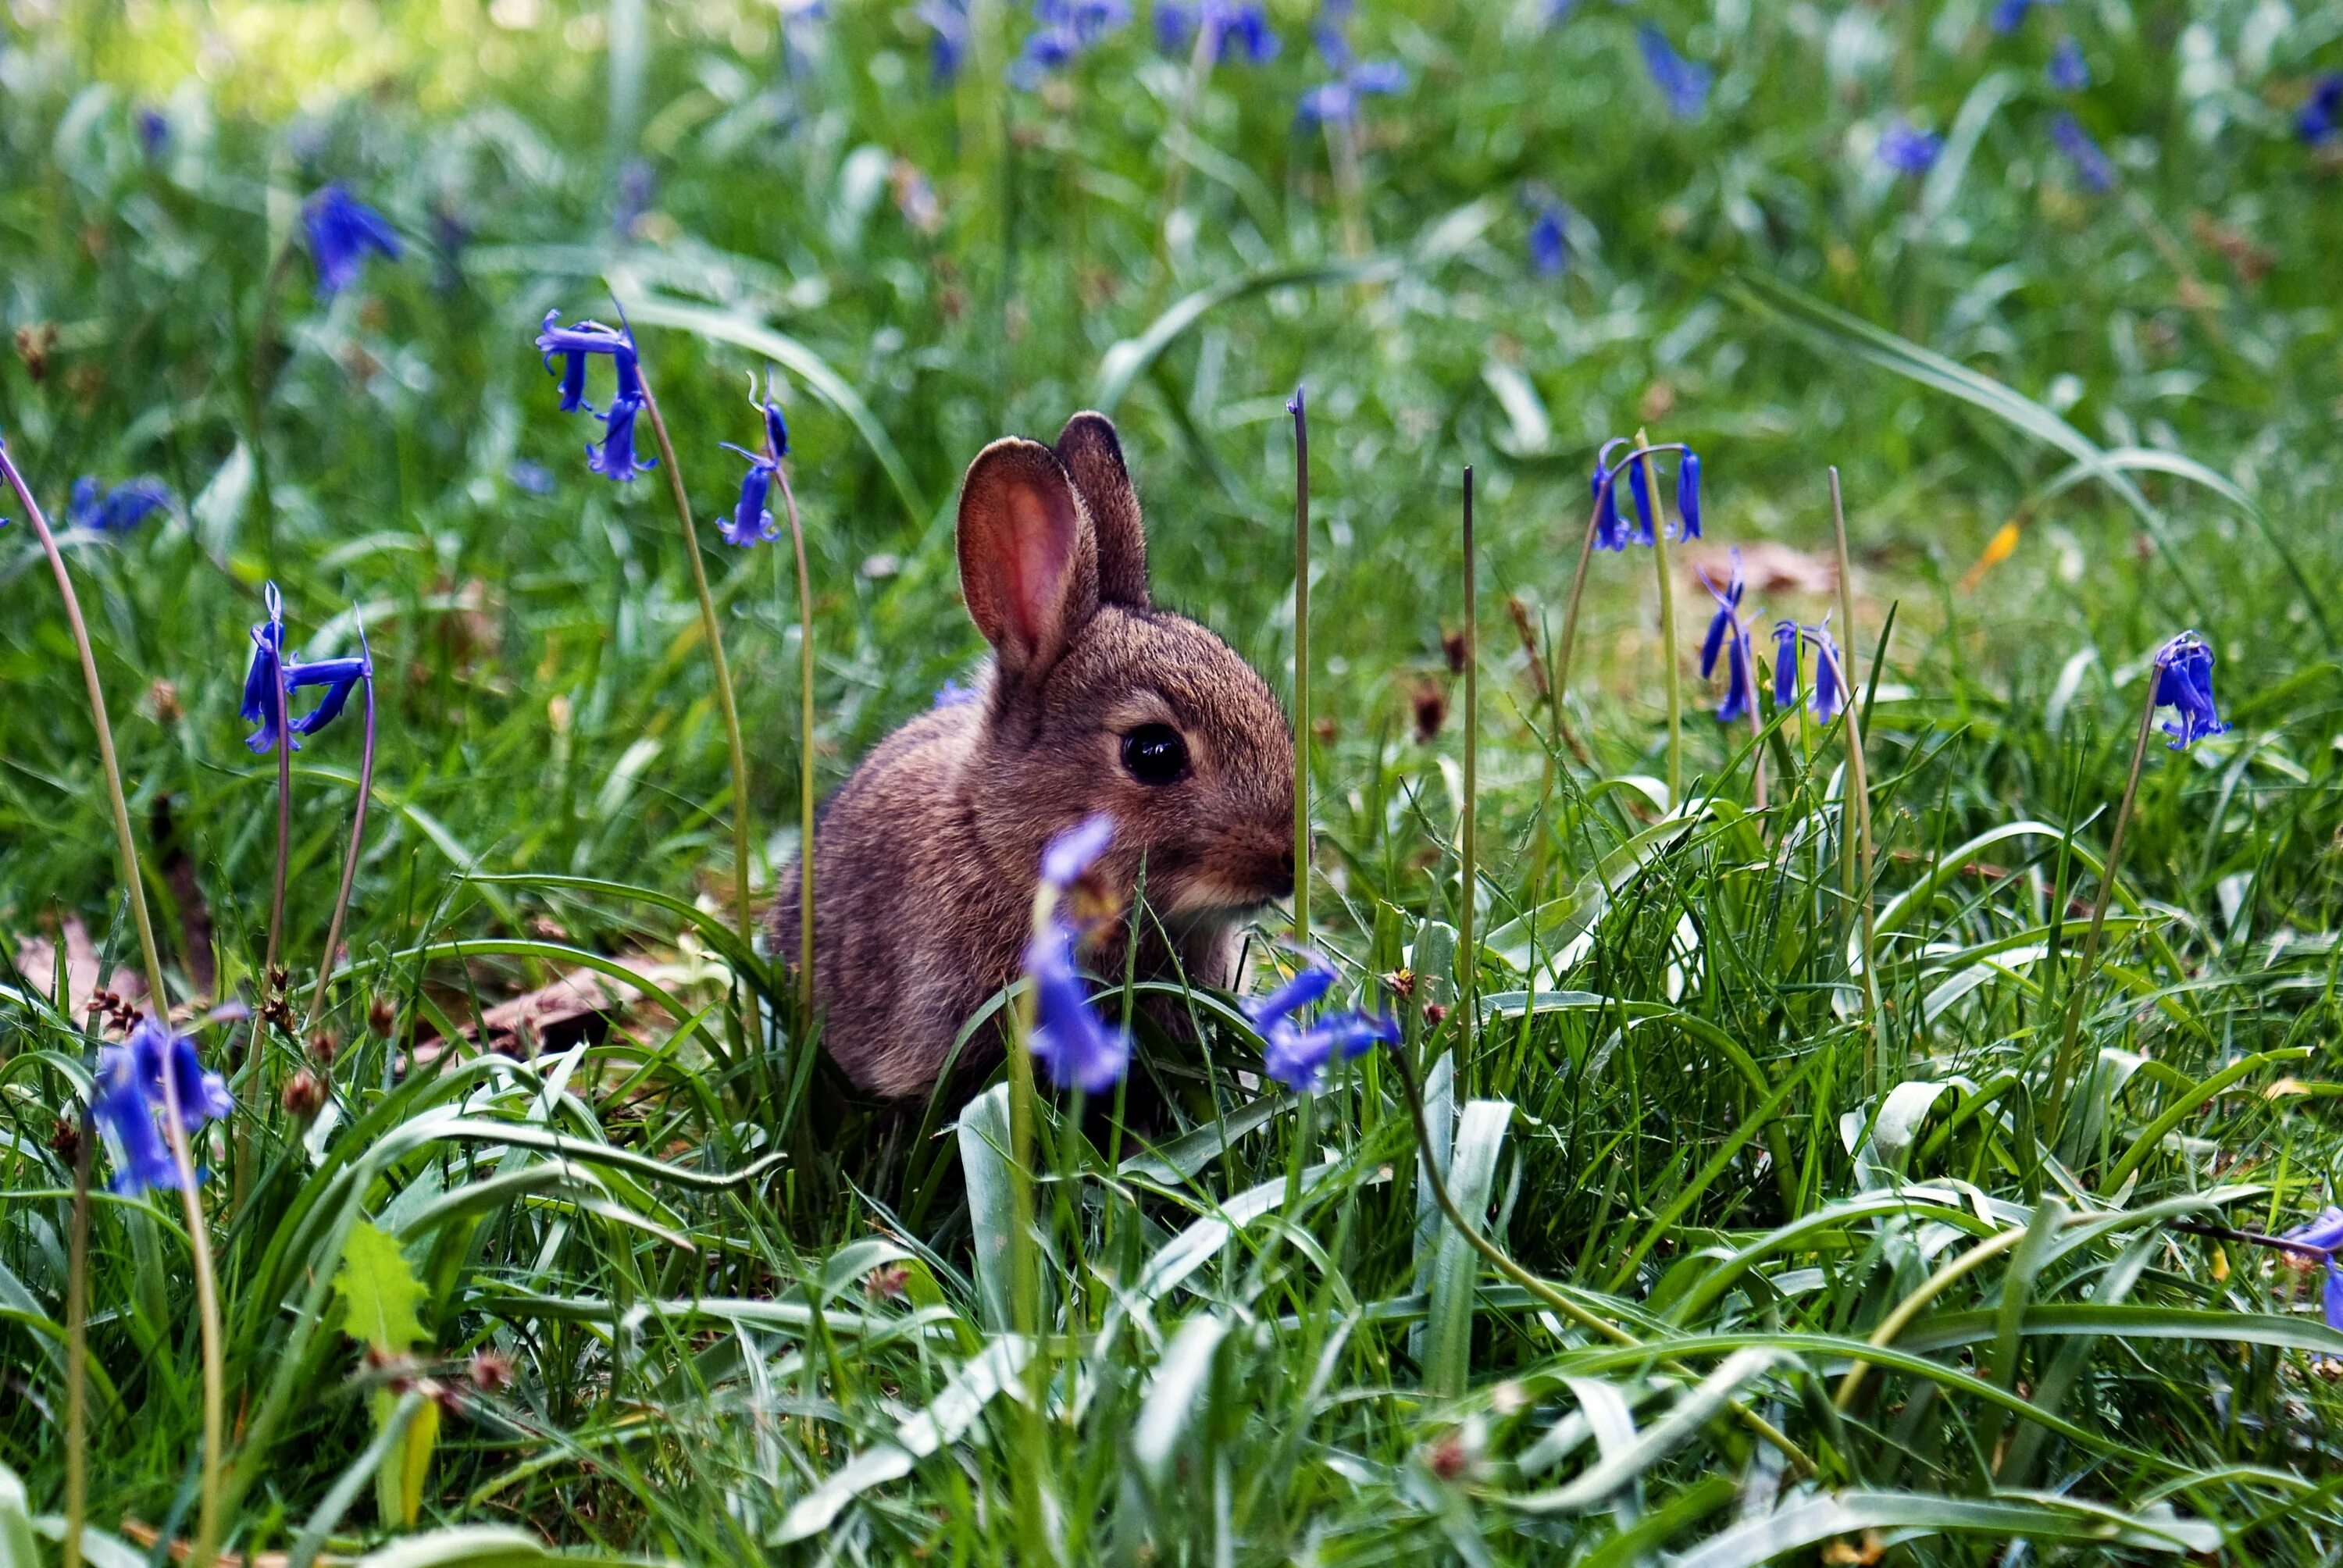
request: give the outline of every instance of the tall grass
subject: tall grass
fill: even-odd
[[[890,7],[447,5],[347,7],[85,9],[17,21],[0,63],[0,202],[20,351],[0,369],[0,432],[52,513],[78,475],[163,477],[179,500],[138,532],[60,528],[106,690],[169,991],[192,1013],[264,987],[277,781],[232,718],[262,582],[352,613],[311,632],[305,658],[372,647],[382,720],[343,953],[323,952],[362,769],[343,730],[293,758],[284,946],[296,988],[333,973],[310,1038],[266,1030],[233,1119],[198,1143],[226,1361],[226,1549],[321,1562],[408,1543],[417,1561],[1645,1562],[2324,1561],[2332,1556],[2337,1358],[2313,1261],[2258,1244],[2330,1201],[2343,891],[2330,415],[2339,387],[2327,161],[2288,121],[2343,13],[2041,8],[2005,38],[1969,9],[1661,8],[1648,17],[1719,75],[1699,117],[1667,121],[1637,62],[1634,12],[1368,8],[1351,44],[1412,77],[1323,136],[1292,134],[1297,95],[1326,76],[1301,7],[1273,7],[1274,61],[1156,55],[1145,15],[1028,92],[995,85],[1029,19],[979,5],[961,75],[930,82],[926,27]],[[859,1101],[799,1030],[783,966],[740,938],[734,875],[787,862],[787,837],[739,852],[733,822],[784,823],[979,651],[953,594],[953,486],[980,444],[1095,403],[1115,415],[1148,504],[1156,587],[1272,671],[1309,670],[1311,935],[1407,1034],[1304,1103],[1274,1089],[1229,998],[1141,982],[1130,1012],[1162,1122],[1124,1145],[1045,1093],[890,1108]],[[0,930],[28,939],[0,985],[0,1563],[53,1558],[65,1493],[73,1161],[98,1034],[84,1000],[137,953],[73,646],[23,522],[0,533]],[[1594,556],[1572,594],[1595,448],[1638,427],[1703,454],[1709,544],[1783,545],[1751,610],[1835,625],[1860,689],[1841,724],[1765,705],[1753,729],[1708,722],[1640,558]],[[87,1232],[89,1562],[195,1537],[203,1395],[187,1229],[169,1203],[108,1193],[100,1149]],[[679,538],[663,485],[593,477],[528,342],[546,309],[608,291],[658,348],[670,472],[711,484],[744,371],[774,372],[804,493],[819,727],[803,731],[795,562]],[[2230,733],[2130,764],[2154,648],[2191,624],[2215,647]],[[291,215],[328,177],[384,208],[408,250],[338,297],[314,292]],[[391,1237],[414,1285],[412,1354],[368,1355],[348,1313],[362,1223]],[[1547,648],[1505,651],[1460,598],[1453,476],[1472,467],[1473,599],[1517,596]],[[1297,594],[1280,521],[1295,502],[1284,397],[1306,370],[1314,416]],[[2046,136],[2066,106],[2116,154],[2121,189],[2094,196]],[[733,663],[750,799],[738,799],[693,571]],[[1933,171],[1898,181],[1869,152],[1894,112],[1947,133]],[[1523,251],[1538,186],[1569,204],[1569,267],[1544,277]],[[2079,36],[2097,82],[2078,99],[2039,85],[2057,32]],[[313,1115],[263,1089],[329,1055],[329,1098]],[[1844,536],[1815,479],[1845,470]]]

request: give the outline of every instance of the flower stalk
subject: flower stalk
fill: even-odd
[[[799,615],[800,648],[800,763],[799,1000],[801,1030],[810,1030],[814,1015],[815,870],[813,851],[816,827],[815,677],[813,609],[808,558],[799,510],[779,452],[772,452],[776,476],[781,487],[794,549]]]
[[[377,695],[362,620],[359,626],[360,646],[369,671],[364,680],[364,707],[361,759],[351,831],[337,896],[304,1028],[311,1026],[322,1014],[361,855],[377,750]]]
[[[1477,599],[1473,469],[1469,464],[1463,469],[1462,487],[1462,546],[1463,673],[1464,695],[1463,727],[1463,817],[1462,826],[1459,922],[1460,993],[1455,1050],[1461,1066],[1472,1061],[1479,966],[1475,919],[1477,886],[1478,678]]]
[[[53,570],[82,668],[114,826],[126,898],[140,943],[152,1007],[159,1019],[168,1019],[169,995],[144,890],[141,867],[94,650],[75,588],[45,514],[5,447],[0,441],[0,474],[23,508]],[[220,1477],[225,1430],[225,1382],[221,1322],[207,1228],[171,1073],[163,1074],[166,1130],[190,1240],[201,1351],[203,1445],[199,1471],[198,1529],[192,1562],[194,1568],[210,1568],[220,1536]],[[68,1354],[68,1403],[85,1397],[78,1386],[85,1374],[82,1358]],[[86,1335],[85,1293],[83,1319],[68,1322],[68,1339]],[[68,1291],[77,1282],[85,1293],[85,1247]],[[68,1540],[78,1545],[81,1520],[68,1516]],[[68,1467],[86,1463],[77,1450]]]
[[[1682,809],[1682,671],[1677,648],[1673,581],[1667,548],[1668,522],[1650,461],[1639,454],[1651,450],[1645,431],[1639,429],[1634,441],[1639,455],[1630,459],[1629,472],[1639,506],[1650,525],[1659,598],[1662,648],[1667,707],[1667,779],[1670,809]]]
[[[1294,940],[1305,944],[1309,938],[1309,878],[1312,849],[1310,819],[1310,748],[1312,737],[1310,725],[1309,580],[1309,479],[1305,388],[1299,385],[1288,405],[1294,427],[1294,553],[1295,560],[1293,670],[1294,836]]]

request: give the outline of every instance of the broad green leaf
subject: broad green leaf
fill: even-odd
[[[344,1331],[385,1357],[403,1355],[427,1338],[416,1312],[427,1296],[424,1286],[417,1282],[397,1241],[365,1220],[353,1225],[344,1245],[340,1265],[334,1278],[334,1289],[346,1306]]]
[[[979,1300],[985,1328],[1004,1332],[1011,1323],[1011,1250],[1016,1211],[1009,1155],[1011,1131],[1008,1084],[998,1084],[970,1101],[958,1121],[957,1134],[969,1201]]]
[[[1469,1381],[1474,1292],[1483,1261],[1481,1253],[1440,1214],[1441,1228],[1428,1286],[1429,1304],[1425,1338],[1423,1385],[1427,1392],[1453,1397],[1463,1393]],[[1513,1113],[1511,1102],[1481,1099],[1467,1104],[1459,1119],[1453,1154],[1447,1162],[1446,1185],[1454,1206],[1477,1230],[1484,1224],[1501,1149]]]
[[[1151,1483],[1161,1487],[1167,1478],[1182,1435],[1191,1427],[1209,1398],[1214,1355],[1232,1324],[1223,1313],[1207,1312],[1190,1318],[1173,1339],[1156,1369],[1131,1434],[1132,1454]]]
[[[1752,1568],[1830,1539],[1875,1530],[1921,1534],[1951,1533],[2125,1547],[2161,1553],[2213,1553],[2223,1543],[2222,1531],[2209,1523],[2182,1518],[2163,1504],[2129,1513],[2066,1498],[2008,1493],[1994,1498],[1955,1498],[1901,1493],[1850,1492],[1795,1497],[1771,1513],[1736,1525],[1684,1553],[1664,1560],[1668,1568]]]

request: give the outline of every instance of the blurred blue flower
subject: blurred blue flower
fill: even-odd
[[[1549,197],[1538,199],[1528,237],[1529,255],[1534,273],[1542,277],[1555,277],[1568,266],[1567,208],[1561,203]]]
[[[2296,126],[2298,137],[2308,146],[2324,146],[2336,137],[2339,113],[2343,111],[2343,73],[2329,72],[2317,78],[2309,96],[2297,116]]]
[[[1718,604],[1704,640],[1699,671],[1704,679],[1712,677],[1721,651],[1727,657],[1727,690],[1715,716],[1722,722],[1732,722],[1747,715],[1754,697],[1751,655],[1751,634],[1740,613],[1745,588],[1741,554],[1736,547],[1731,552],[1731,573],[1727,588],[1720,591],[1703,571],[1700,580]]]
[[[141,1018],[122,1047],[101,1047],[92,1114],[110,1135],[122,1162],[113,1183],[117,1191],[134,1193],[157,1188],[178,1190],[178,1171],[156,1121],[176,1099],[181,1130],[191,1134],[210,1119],[226,1116],[235,1107],[221,1074],[204,1070],[192,1041],[152,1017]]]
[[[248,749],[256,754],[275,750],[281,739],[277,726],[284,695],[283,608],[280,592],[273,580],[264,587],[266,618],[249,628],[254,649],[244,689],[240,717],[261,727],[246,739]]]
[[[1112,841],[1114,828],[1111,817],[1101,812],[1093,814],[1054,836],[1046,845],[1039,864],[1041,880],[1055,892],[1064,893],[1086,874]]]
[[[1106,35],[1126,25],[1131,15],[1125,0],[1032,0],[1031,12],[1036,29],[1028,38],[1023,50],[1008,70],[1011,85],[1029,90],[1038,86],[1047,74],[1071,62]]]
[[[1942,151],[1942,138],[1915,126],[1909,121],[1899,116],[1882,129],[1875,154],[1880,162],[1899,174],[1911,176],[1924,176],[1933,166]]]
[[[789,448],[789,435],[783,410],[780,405],[769,396],[758,404],[764,421],[769,456],[777,460],[787,457]]]
[[[1325,1070],[1334,1059],[1352,1060],[1377,1043],[1395,1043],[1402,1036],[1396,1019],[1352,1010],[1330,1015],[1311,1023],[1302,1016],[1325,996],[1336,979],[1334,970],[1316,953],[1304,951],[1295,975],[1267,996],[1240,1004],[1242,1011],[1264,1040],[1263,1070],[1272,1078],[1296,1091],[1313,1092],[1322,1086]]]
[[[1363,95],[1395,94],[1404,89],[1409,80],[1404,67],[1395,61],[1380,60],[1358,63],[1338,79],[1315,85],[1303,93],[1298,104],[1296,127],[1354,120]]]
[[[2056,45],[2046,68],[2046,78],[2053,88],[2071,92],[2086,89],[2091,83],[2089,69],[2077,42],[2072,35],[2063,35]]]
[[[1803,629],[1806,639],[1814,645],[1817,653],[1813,703],[1815,713],[1825,721],[1834,717],[1845,704],[1845,669],[1837,646],[1825,627],[1807,627]]]
[[[1029,1047],[1058,1088],[1079,1088],[1085,1093],[1101,1093],[1120,1081],[1127,1068],[1132,1042],[1122,1029],[1109,1027],[1097,1016],[1084,991],[1074,964],[1075,930],[1067,920],[1054,919],[1027,944],[1023,966],[1035,989],[1036,1012]]]
[[[596,411],[584,396],[588,358],[598,355],[610,356],[616,374],[616,397],[622,400],[641,398],[638,355],[630,332],[586,318],[566,327],[558,325],[558,309],[547,312],[535,343],[549,373],[558,374],[561,381],[561,412]],[[554,357],[562,357],[563,366],[556,372]]]
[[[1680,540],[1698,539],[1703,536],[1700,493],[1700,460],[1697,454],[1688,448],[1682,453],[1677,480],[1676,501],[1679,520],[1677,536]]]
[[[157,159],[167,150],[171,137],[171,126],[166,116],[152,106],[141,106],[136,114],[136,127],[144,154],[150,161]]]
[[[1996,34],[2006,35],[2016,31],[2024,23],[2032,7],[2037,4],[2055,4],[2057,0],[1997,0],[1988,16],[1988,25]]]
[[[334,295],[360,279],[368,251],[395,261],[402,252],[397,234],[378,212],[355,200],[338,182],[317,190],[303,206],[303,221],[321,293]]]
[[[149,477],[137,478],[102,494],[96,478],[84,475],[72,487],[67,514],[70,525],[115,533],[131,529],[155,511],[168,505],[171,492],[158,480]]]
[[[1233,57],[1245,63],[1261,64],[1277,56],[1281,45],[1261,5],[1237,0],[1202,0],[1193,6],[1178,0],[1159,0],[1152,13],[1159,47],[1167,54],[1187,55],[1201,28],[1207,35],[1204,45],[1208,58],[1217,63]]]
[[[979,694],[975,689],[963,684],[956,678],[949,678],[935,692],[931,706],[935,709],[963,705],[976,700]]]
[[[956,79],[963,65],[969,40],[969,20],[966,0],[922,0],[914,9],[914,16],[930,29],[930,52],[931,85],[941,85]]]
[[[725,447],[748,458],[749,463],[735,508],[720,530],[727,543],[745,548],[777,538],[779,531],[767,506],[777,465],[767,457],[725,443]]]
[[[2343,1332],[2343,1264],[2334,1254],[2334,1249],[2343,1246],[2343,1210],[2329,1205],[2318,1219],[2284,1233],[2284,1239],[2326,1253],[2323,1261],[2327,1276],[2323,1296],[2324,1317],[2329,1327]],[[2298,1260],[2307,1257],[2305,1253],[2293,1253]]]
[[[1777,622],[1775,628],[1776,646],[1774,665],[1774,700],[1777,709],[1786,711],[1796,702],[1801,666],[1799,628],[1794,620],[1784,619]]]
[[[2156,655],[2154,702],[2158,706],[2172,706],[2177,713],[2177,722],[2168,721],[2160,726],[2172,739],[2170,749],[2183,749],[2202,737],[2224,733],[2232,727],[2219,718],[2212,689],[2213,650],[2193,631],[2186,631],[2167,642]]]
[[[553,476],[547,468],[532,460],[522,458],[514,461],[508,469],[508,477],[516,487],[530,494],[540,496],[549,494],[554,487]]]
[[[613,231],[621,240],[633,238],[639,220],[650,210],[656,194],[656,175],[649,162],[639,157],[631,157],[625,161],[618,173],[611,219]]]
[[[2058,149],[2069,159],[2084,186],[2094,193],[2106,192],[2116,181],[2116,169],[2104,152],[2070,114],[2061,112],[2052,122],[2052,137]]]
[[[1679,119],[1689,119],[1702,113],[1715,73],[1708,66],[1686,60],[1673,46],[1663,31],[1656,25],[1647,22],[1638,25],[1638,42],[1648,74],[1660,91],[1670,114]]]

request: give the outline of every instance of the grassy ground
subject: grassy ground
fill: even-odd
[[[297,1024],[204,1023],[240,1106],[197,1143],[224,1323],[226,1546],[353,1557],[408,1533],[489,1525],[578,1553],[691,1562],[2332,1561],[2339,1530],[2333,1368],[2316,1267],[2205,1229],[2280,1231],[2329,1201],[2343,948],[2343,578],[2332,428],[2343,388],[2333,151],[2294,123],[2324,68],[2343,65],[2343,7],[2147,4],[1368,7],[1342,24],[1360,58],[1405,69],[1343,126],[1296,127],[1315,12],[1273,4],[1269,60],[1198,68],[1160,50],[1148,13],[1033,86],[998,84],[1035,24],[978,3],[955,78],[932,75],[930,28],[908,6],[401,2],[18,7],[0,45],[0,230],[15,355],[0,363],[0,435],[63,528],[73,481],[156,475],[175,499],[122,533],[67,528],[176,1001],[264,1000],[277,770],[235,717],[263,582],[282,588],[289,648],[353,651],[362,616],[379,679],[382,734],[346,962],[307,1017],[357,790],[351,719],[313,738],[293,769],[285,960]],[[1009,1333],[1015,1174],[996,1151],[1004,1100],[890,1114],[841,1095],[793,1030],[785,979],[726,933],[735,799],[689,565],[660,473],[616,487],[588,469],[529,341],[546,311],[626,307],[694,505],[738,682],[760,886],[794,847],[800,743],[795,570],[716,539],[769,369],[788,407],[813,587],[825,791],[981,645],[959,606],[950,546],[960,471],[1001,433],[1115,414],[1146,499],[1159,593],[1225,635],[1289,691],[1294,640],[1286,398],[1305,379],[1312,409],[1313,921],[1355,992],[1399,1007],[1461,1208],[1536,1283],[1483,1259],[1433,1203],[1398,1059],[1367,1058],[1306,1104],[1253,1076],[1259,1043],[1226,1007],[1199,1000],[1201,1041],[1142,1040],[1179,1125],[1154,1152],[1115,1162],[1051,1107],[1038,1151],[1045,1338]],[[55,1143],[99,1043],[82,1003],[115,965],[138,969],[73,640],[20,507],[0,537],[0,1563],[55,1560],[65,1504],[73,1165]],[[1869,858],[1842,832],[1846,730],[1767,701],[1760,747],[1691,669],[1709,606],[1676,551],[1674,647],[1649,551],[1595,556],[1573,656],[1564,745],[1542,697],[1584,526],[1588,469],[1604,437],[1686,441],[1703,457],[1707,540],[1749,552],[1765,660],[1773,617],[1835,612],[1826,468],[1847,495],[1853,620],[1833,616],[1865,685]],[[90,1202],[88,1300],[91,1561],[195,1536],[204,1426],[196,1274],[169,1194]],[[2183,754],[2148,746],[2117,878],[2101,887],[2149,661],[2194,627],[2235,727]],[[597,960],[649,970],[606,1027],[526,1027],[514,1055],[444,1049],[498,1005]],[[405,238],[349,290],[317,289],[299,204],[329,179],[381,209]],[[1461,961],[1466,648],[1478,652],[1474,943]],[[1647,75],[1639,26],[1715,75],[1696,112],[1672,117]],[[367,1357],[367,1306],[414,1285],[409,1362]],[[1482,591],[1467,644],[1458,528],[1461,472],[1473,466]],[[506,1534],[426,1536],[402,1562],[523,1562]],[[1898,116],[1946,137],[1925,176],[1875,154]],[[1667,663],[1683,675],[1684,801],[1671,811]],[[2114,163],[2106,190],[2056,148],[2069,112]],[[1565,265],[1536,264],[1534,226],[1564,206]],[[2046,75],[2056,42],[2078,42],[2091,82]],[[328,1109],[297,1118],[286,1085],[309,1071]]]

